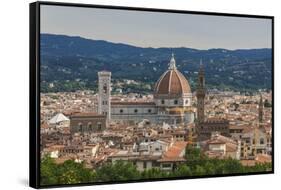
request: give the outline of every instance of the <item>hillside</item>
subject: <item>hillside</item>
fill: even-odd
[[[271,89],[272,64],[271,49],[258,49],[236,50],[218,49],[200,50],[182,47],[176,48],[142,48],[119,43],[115,43],[99,40],[91,40],[78,37],[74,37],[59,35],[45,34],[41,34],[41,82],[42,92],[71,91],[82,89],[96,89],[97,85],[97,72],[101,70],[108,70],[112,72],[112,78],[114,82],[124,79],[134,79],[140,83],[140,92],[143,85],[151,88],[144,88],[143,91],[150,91],[154,84],[167,67],[172,51],[175,55],[178,69],[187,77],[193,90],[195,89],[200,59],[202,59],[206,74],[206,83],[209,88],[228,89],[241,91],[246,90]],[[133,89],[123,89],[127,92],[134,91]]]

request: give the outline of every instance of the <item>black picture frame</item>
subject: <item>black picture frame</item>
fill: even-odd
[[[34,188],[47,188],[62,187],[85,186],[91,185],[114,184],[128,183],[145,182],[169,180],[191,179],[200,178],[212,178],[216,177],[239,176],[249,175],[270,174],[274,173],[274,135],[274,16],[255,15],[243,14],[208,12],[194,11],[180,10],[158,9],[152,8],[130,7],[113,6],[103,5],[80,4],[78,3],[63,3],[55,2],[37,1],[39,2],[30,3],[29,8],[29,33],[30,45],[29,50],[30,54],[29,56],[30,60],[29,91],[29,142],[29,185]],[[215,175],[199,176],[187,177],[167,178],[143,180],[118,181],[110,182],[86,183],[42,186],[40,184],[40,5],[66,6],[69,7],[78,7],[97,8],[110,9],[125,10],[142,11],[171,13],[179,13],[201,15],[229,16],[234,17],[257,18],[270,19],[272,24],[271,32],[272,30],[272,171],[258,172],[248,174],[242,173],[237,174]]]

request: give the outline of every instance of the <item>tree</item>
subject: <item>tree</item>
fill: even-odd
[[[58,183],[57,174],[57,167],[53,159],[48,156],[46,156],[41,159],[40,174],[40,179],[41,185],[57,184]]]
[[[189,145],[187,146],[186,147],[186,151],[185,156],[188,161],[190,161],[199,160],[202,156],[201,150],[199,148],[195,148],[191,146],[193,145]]]
[[[205,170],[207,175],[212,175],[216,174],[216,168],[215,164],[209,161],[208,160],[204,166]]]
[[[196,166],[194,172],[193,176],[194,175],[197,176],[195,175],[203,176],[201,175],[206,175],[206,172],[203,166],[197,165]]]
[[[141,178],[139,171],[136,168],[131,162],[127,162],[119,160],[114,163],[107,163],[101,167],[96,170],[96,177],[97,181],[115,181],[132,180],[136,180]]]
[[[87,183],[93,181],[94,181],[95,175],[92,170],[88,169],[84,167],[84,163],[77,163],[72,160],[68,160],[61,164],[59,168],[59,173],[61,174],[59,177],[59,183],[62,184],[68,184],[83,183]]]
[[[242,167],[243,167],[239,161],[231,158],[229,158],[222,161],[224,162],[223,165],[223,169],[224,167],[223,171],[225,171],[222,173],[226,174],[237,173],[241,173],[242,171]]]
[[[95,174],[92,170],[85,168],[84,163],[76,163],[76,162],[72,160],[68,160],[61,164],[56,164],[53,158],[51,158],[47,155],[41,159],[41,172],[40,179],[41,185],[48,185],[65,184],[86,183],[92,182],[95,181]]]
[[[158,178],[179,177],[198,176],[209,175],[228,174],[241,173],[248,173],[270,171],[272,170],[272,163],[257,164],[254,166],[244,166],[237,160],[230,158],[225,159],[207,158],[199,149],[191,147],[187,147],[186,158],[188,158],[186,162],[178,165],[174,171],[168,171],[170,172],[163,171],[158,168],[147,169],[141,172],[137,170],[136,166],[128,161],[117,161],[113,163],[106,163],[94,171],[86,168],[84,163],[77,163],[72,160],[68,160],[61,164],[56,164],[53,158],[49,156],[44,156],[41,160],[40,173],[41,185],[75,184],[80,183],[115,181],[137,180],[142,179],[153,179]]]
[[[168,173],[162,171],[158,168],[151,168],[153,169],[144,170],[141,174],[141,178],[144,179],[151,179],[160,178],[164,178],[168,177]]]
[[[175,171],[174,170],[173,177],[185,177],[190,176],[192,175],[192,171],[191,171],[190,167],[185,164],[180,164],[182,165],[179,165]]]

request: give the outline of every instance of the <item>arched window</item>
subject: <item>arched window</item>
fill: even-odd
[[[90,131],[94,130],[92,128],[92,122],[89,122],[88,125],[88,130]]]
[[[174,100],[174,104],[177,105],[178,104],[178,100]]]
[[[254,138],[252,141],[252,144],[255,144],[256,143]]]
[[[78,129],[79,132],[83,132],[83,127],[81,122],[77,125],[79,126]]]
[[[107,92],[107,85],[105,83],[103,86],[103,93],[106,94]]]

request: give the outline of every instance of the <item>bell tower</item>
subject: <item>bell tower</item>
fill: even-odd
[[[101,114],[105,115],[107,116],[107,120],[110,121],[111,117],[111,100],[110,102],[111,94],[111,72],[105,71],[100,71],[102,72],[98,72],[98,87],[99,91],[98,96],[98,113]]]
[[[259,107],[258,111],[259,123],[261,124],[263,121],[263,99],[261,93],[260,96],[259,106],[258,109]]]
[[[200,67],[198,75],[198,84],[196,93],[197,101],[197,117],[198,123],[200,123],[204,122],[205,116],[204,112],[204,108],[205,90],[205,76],[204,69],[202,64],[202,60],[200,60]]]

